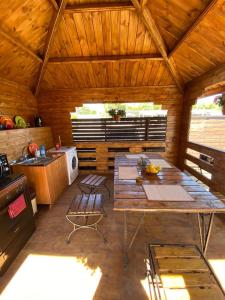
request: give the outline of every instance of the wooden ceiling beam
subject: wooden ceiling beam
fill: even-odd
[[[156,46],[164,59],[166,64],[180,91],[183,93],[184,89],[184,86],[183,81],[178,71],[177,71],[175,63],[172,57],[170,59],[168,58],[167,49],[163,39],[149,9],[146,6],[142,8],[138,0],[131,0],[136,10],[139,17],[140,17],[144,24],[150,35],[153,39],[156,45]]]
[[[108,3],[103,3],[83,4],[79,4],[71,6],[67,6],[64,12],[66,14],[80,13],[89,12],[93,12],[112,11],[131,10],[135,10],[134,6],[129,2],[131,1],[127,1],[127,2],[120,3],[122,2]]]
[[[142,8],[147,5],[148,0],[140,0],[140,4]]]
[[[48,0],[51,5],[57,10],[59,9],[58,2],[57,4],[56,0]]]
[[[0,29],[0,35],[1,35],[13,44],[31,56],[36,60],[39,62],[41,62],[43,61],[41,57],[40,57],[29,48],[26,46],[20,41],[7,32],[5,31],[1,28]]]
[[[220,0],[212,0],[199,16],[195,21],[188,29],[178,41],[175,45],[173,49],[171,51],[168,56],[169,58],[173,56],[175,53],[185,42],[191,35],[193,31],[195,31],[198,26],[212,11],[216,6]]]
[[[46,41],[44,51],[44,57],[43,62],[39,70],[36,84],[35,91],[35,96],[37,96],[40,90],[40,85],[45,73],[48,61],[49,60],[50,50],[53,44],[54,37],[56,33],[65,8],[67,3],[67,0],[62,0],[60,5],[58,11],[54,13],[50,24]]]
[[[49,58],[48,64],[67,64],[86,63],[93,63],[106,62],[127,61],[140,61],[144,60],[149,61],[164,61],[164,60],[161,56],[157,55],[114,55],[110,56],[94,56],[84,57],[86,56],[78,57],[55,57]]]

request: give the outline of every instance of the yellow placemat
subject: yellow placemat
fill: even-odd
[[[148,200],[157,201],[195,201],[183,188],[182,186],[178,185],[143,185],[144,190],[148,199]]]
[[[119,167],[119,179],[135,179],[139,176],[138,171],[136,167]]]

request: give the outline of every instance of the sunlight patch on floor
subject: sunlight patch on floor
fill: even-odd
[[[149,299],[150,299],[150,293],[148,279],[146,278],[140,281],[142,286],[146,293]]]
[[[91,269],[86,265],[87,261],[86,259],[81,260],[74,257],[53,256],[39,255],[29,255],[16,273],[0,296],[0,300],[10,300],[14,299],[19,300],[60,300],[65,299],[88,300],[92,300],[102,275],[100,268]]]
[[[169,275],[164,275],[162,276],[163,286],[168,288],[163,289],[161,288],[154,290],[153,285],[149,282],[147,278],[143,280],[141,280],[141,283],[149,299],[153,300],[162,299],[166,299],[167,296],[169,300],[170,299],[176,299],[189,300],[191,299],[189,294],[188,289],[184,288],[186,287],[184,279],[182,275],[178,275],[168,274]],[[171,289],[168,287],[179,287],[179,289]],[[174,298],[174,290],[175,292],[175,296],[178,298]]]
[[[213,269],[222,286],[225,292],[225,259],[209,259],[209,262]]]

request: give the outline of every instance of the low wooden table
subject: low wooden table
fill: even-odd
[[[128,263],[128,252],[131,248],[146,214],[155,212],[164,213],[192,213],[197,214],[201,246],[202,253],[206,254],[207,248],[212,227],[213,219],[215,213],[225,213],[225,204],[211,193],[205,190],[203,186],[196,182],[191,177],[184,173],[174,166],[171,168],[163,168],[157,175],[149,176],[144,180],[143,184],[177,184],[182,186],[191,196],[195,201],[190,202],[156,201],[148,200],[142,185],[138,185],[135,179],[125,180],[119,179],[118,170],[119,166],[136,166],[141,175],[141,171],[137,159],[129,159],[126,157],[126,153],[118,153],[115,158],[114,183],[114,211],[122,211],[124,214],[124,247],[125,263]],[[127,221],[128,212],[140,212],[140,220],[129,243],[128,244]],[[160,155],[156,154],[144,154],[150,159],[163,159]]]

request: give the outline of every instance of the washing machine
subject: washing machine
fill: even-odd
[[[79,172],[78,169],[78,158],[77,154],[76,147],[69,147],[63,146],[58,150],[57,150],[54,148],[49,149],[48,152],[53,153],[65,153],[66,157],[67,164],[68,180],[68,185],[71,185],[77,177]]]

